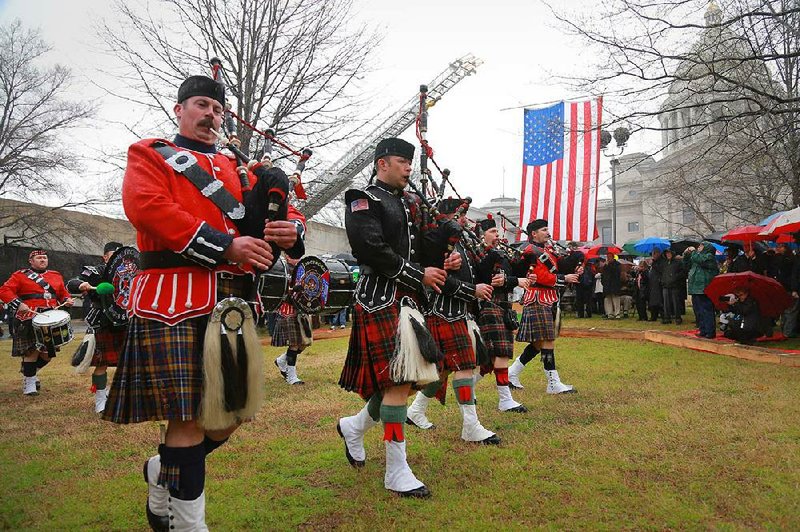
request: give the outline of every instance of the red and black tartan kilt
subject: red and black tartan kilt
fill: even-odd
[[[301,328],[296,314],[285,316],[278,313],[273,335],[271,341],[271,346],[277,347],[290,346],[302,348],[304,344]]]
[[[553,310],[553,305],[544,305],[537,302],[534,302],[524,307],[516,339],[518,341],[527,343],[537,341],[555,341],[555,332]]]
[[[124,327],[119,329],[105,329],[95,330],[95,352],[92,359],[91,365],[95,367],[100,366],[106,366],[113,367],[117,366],[119,355],[122,352],[127,333]]]
[[[357,393],[366,400],[377,391],[382,391],[398,384],[390,378],[389,365],[394,354],[400,313],[400,300],[406,295],[417,301],[416,297],[409,293],[398,290],[395,301],[391,306],[369,313],[357,301],[354,307],[353,319],[348,351],[343,369],[338,383],[343,389]]]
[[[13,333],[12,352],[12,357],[22,357],[27,354],[31,350],[35,350],[42,354],[47,354],[46,349],[39,349],[36,344],[35,337],[32,324],[32,320],[23,320],[25,321],[16,320]]]
[[[483,341],[487,348],[492,363],[481,366],[481,374],[492,373],[494,361],[495,357],[508,358],[513,358],[514,337],[513,331],[508,328],[505,323],[504,316],[505,310],[501,307],[494,305],[486,305],[481,310],[478,316],[478,323]]]
[[[124,350],[120,354],[103,419],[117,423],[132,423],[163,420],[196,420],[201,399],[203,380],[202,349],[208,316],[186,320],[172,326],[153,320],[134,316],[130,318]]]
[[[427,315],[426,324],[444,357],[438,366],[439,372],[446,371],[454,372],[456,371],[474,369],[476,365],[476,356],[465,319],[449,322],[436,315]]]

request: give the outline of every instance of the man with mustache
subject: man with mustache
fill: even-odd
[[[302,256],[301,225],[286,221],[288,180],[282,171],[257,164],[251,167],[246,180],[239,178],[234,159],[217,151],[215,130],[220,129],[225,101],[223,86],[206,76],[191,76],[181,84],[174,110],[180,130],[173,140],[155,139],[142,140],[130,146],[121,195],[126,214],[137,231],[137,241],[141,254],[140,270],[132,282],[128,333],[102,418],[120,424],[150,421],[169,421],[165,442],[144,465],[144,475],[149,491],[146,509],[149,523],[154,530],[205,530],[205,457],[225,442],[240,423],[218,430],[208,431],[198,423],[203,387],[203,343],[210,314],[219,300],[230,297],[251,299],[257,270],[267,270],[275,259],[272,245],[289,251],[290,256]],[[251,208],[245,197],[252,198],[256,191],[268,191],[284,199],[278,206],[279,220],[266,223],[247,216]]]

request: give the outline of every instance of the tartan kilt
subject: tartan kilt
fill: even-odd
[[[95,352],[92,358],[91,367],[103,366],[116,367],[119,359],[119,354],[123,349],[126,336],[126,329],[123,328],[119,329],[100,329],[94,331],[95,337]]]
[[[202,357],[203,343],[208,317],[204,316],[183,321],[171,326],[154,320],[131,316],[124,349],[120,355],[104,413],[103,419],[121,424],[165,420],[191,420],[197,418],[203,386],[203,368]]]
[[[474,369],[476,365],[476,354],[467,328],[466,319],[461,319],[449,322],[436,315],[427,315],[426,324],[444,357],[438,365],[439,372],[446,371],[454,372],[456,371]]]
[[[42,354],[47,354],[47,350],[38,348],[36,342],[32,322],[32,320],[25,320],[23,321],[15,320],[15,325],[13,333],[12,351],[11,353],[12,357],[23,357],[31,350],[35,350]]]
[[[481,367],[481,374],[490,373],[493,369],[493,362],[495,357],[506,358],[513,358],[514,337],[513,332],[506,326],[504,318],[505,311],[502,307],[494,305],[486,305],[481,310],[478,316],[478,323],[483,340],[486,346],[492,361],[492,366],[486,365]]]
[[[554,341],[555,337],[554,316],[553,315],[554,309],[552,305],[544,305],[537,302],[533,302],[524,307],[516,340],[522,342],[547,341]]]
[[[395,351],[400,311],[400,301],[405,295],[418,302],[417,298],[410,293],[397,290],[395,302],[388,307],[369,313],[357,302],[355,302],[348,351],[339,382],[341,388],[358,393],[366,401],[377,391],[382,391],[398,384],[391,379],[389,366]]]
[[[271,346],[278,347],[289,346],[300,347],[304,346],[302,333],[298,319],[296,314],[286,316],[278,314],[276,320],[274,332],[271,339]]]

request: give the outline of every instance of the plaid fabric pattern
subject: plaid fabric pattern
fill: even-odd
[[[554,316],[553,318],[554,307],[551,305],[544,305],[537,303],[532,303],[523,308],[522,317],[520,321],[520,327],[517,333],[516,340],[522,342],[545,341],[554,341],[555,337]]]
[[[201,398],[203,378],[202,357],[202,343],[207,321],[206,317],[189,319],[172,326],[156,321],[134,316],[130,319],[125,348],[119,358],[103,419],[117,423],[131,423],[162,420],[187,420],[196,419]]]
[[[303,339],[300,325],[298,322],[297,315],[286,316],[278,313],[276,320],[274,333],[271,340],[271,345],[275,347],[291,346],[296,347],[303,347]]]
[[[128,328],[123,350],[120,354],[103,419],[121,424],[165,420],[196,420],[201,399],[203,380],[203,343],[208,317],[204,316],[183,321],[172,326],[153,320],[132,316]],[[219,277],[218,282],[218,294],[246,297],[248,290],[248,281],[242,278],[230,279]]]
[[[21,357],[25,355],[31,350],[36,350],[42,353],[46,353],[46,350],[38,349],[36,343],[32,324],[32,320],[27,320],[23,321],[16,321],[13,335],[12,352],[12,357]]]
[[[398,289],[395,304],[374,312],[368,312],[359,304],[355,303],[348,351],[343,369],[338,383],[343,389],[357,393],[366,400],[379,390],[383,390],[398,384],[391,380],[389,373],[389,365],[394,354],[400,311],[400,301],[403,296],[411,296],[416,302],[416,297]]]
[[[485,305],[478,315],[478,323],[484,343],[486,344],[490,357],[513,358],[513,344],[514,340],[513,331],[507,328],[503,318],[505,311],[503,308],[496,305]]]
[[[445,357],[439,366],[439,371],[448,371],[453,372],[461,370],[473,369],[476,365],[476,356],[466,324],[466,320],[462,319],[453,322],[449,322],[435,315],[430,315],[425,317],[427,326]]]
[[[95,367],[102,366],[116,367],[118,362],[119,354],[123,348],[126,336],[126,329],[106,330],[94,330],[95,338],[95,352],[92,359],[91,365]]]

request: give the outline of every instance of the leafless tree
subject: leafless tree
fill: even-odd
[[[651,196],[693,212],[690,230],[703,225],[708,231],[722,229],[721,224],[751,223],[774,211],[800,205],[800,0],[723,0],[718,4],[704,0],[666,0],[659,2],[640,0],[605,0],[590,12],[575,15],[553,7],[560,23],[592,49],[597,61],[590,75],[564,77],[576,89],[604,95],[606,125],[625,124],[644,137],[653,132],[661,136],[661,146],[646,155],[660,155],[659,172],[647,186]],[[724,213],[725,223],[707,213]]]
[[[379,40],[368,29],[351,23],[352,0],[156,0],[141,6],[117,0],[121,21],[101,24],[100,33],[110,52],[123,64],[123,74],[115,73],[129,89],[112,92],[162,119],[152,130],[162,134],[174,126],[173,108],[177,85],[190,74],[210,74],[209,60],[214,57],[221,58],[227,88],[235,114],[262,130],[273,128],[278,137],[295,146],[321,147],[345,138],[352,128],[342,127],[348,123],[357,126],[352,117],[353,106],[359,104],[355,94],[356,82],[368,67],[368,58]],[[238,135],[245,150],[254,153],[263,145],[263,138],[237,122]],[[133,130],[140,137],[146,128],[141,124]]]
[[[82,157],[69,146],[67,133],[85,124],[95,110],[87,103],[68,99],[72,77],[69,69],[61,65],[48,66],[44,59],[50,48],[37,31],[24,28],[20,21],[0,24],[0,186],[0,230],[5,236],[0,245],[15,244],[42,245],[50,239],[52,243],[69,236],[78,236],[86,227],[54,227],[47,222],[65,208],[85,207],[102,202],[101,197],[78,194],[68,182],[82,170]],[[13,208],[10,199],[28,203],[46,202],[50,205],[36,216],[32,216],[25,208]],[[40,216],[45,211],[49,216]]]

